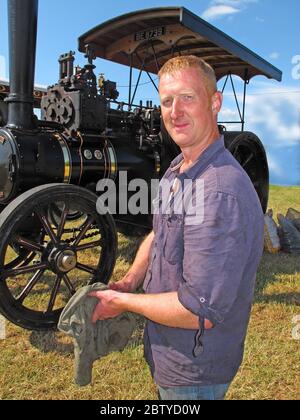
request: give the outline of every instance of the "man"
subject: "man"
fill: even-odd
[[[167,130],[182,152],[171,164],[163,178],[174,185],[183,185],[185,180],[200,181],[204,184],[203,199],[203,218],[194,223],[184,214],[158,212],[154,217],[154,229],[144,241],[129,272],[121,281],[111,285],[111,291],[94,293],[100,300],[94,312],[93,321],[113,317],[127,310],[144,315],[147,319],[144,338],[145,356],[159,390],[160,399],[223,399],[228,388],[242,361],[244,343],[251,307],[256,273],[263,249],[263,215],[257,195],[247,175],[224,146],[224,141],[218,132],[217,116],[222,104],[222,96],[216,87],[216,79],[212,68],[199,58],[192,56],[181,56],[169,60],[162,68],[159,74],[159,89],[163,119]],[[174,202],[183,189],[173,187],[169,200]],[[142,283],[145,291],[143,295],[133,293]]]

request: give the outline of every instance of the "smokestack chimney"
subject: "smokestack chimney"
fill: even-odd
[[[8,17],[9,39],[9,54],[10,94],[6,100],[8,103],[8,117],[7,128],[17,128],[30,129],[34,128],[33,107],[34,100],[33,98],[35,63],[36,43],[38,8],[38,0],[8,0]]]

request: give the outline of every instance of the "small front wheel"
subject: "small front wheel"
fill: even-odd
[[[79,287],[96,282],[108,283],[116,261],[117,239],[115,224],[111,214],[101,215],[97,213],[96,206],[97,196],[86,189],[72,185],[58,184],[50,184],[31,189],[14,200],[0,213],[0,312],[12,322],[24,328],[34,330],[55,329],[62,309]]]

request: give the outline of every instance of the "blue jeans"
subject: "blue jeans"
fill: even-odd
[[[223,400],[230,385],[231,384],[207,385],[192,386],[174,387],[164,387],[158,386],[159,396],[161,400]]]

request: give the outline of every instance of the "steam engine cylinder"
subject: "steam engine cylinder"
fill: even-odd
[[[0,205],[6,205],[21,193],[39,185],[54,183],[69,183],[85,187],[95,192],[98,181],[104,179],[116,179],[120,171],[126,171],[128,182],[137,178],[142,178],[151,184],[151,179],[159,177],[160,165],[152,151],[139,150],[128,136],[106,138],[96,134],[79,134],[71,138],[65,133],[48,129],[36,131],[24,131],[2,128],[0,132]]]

